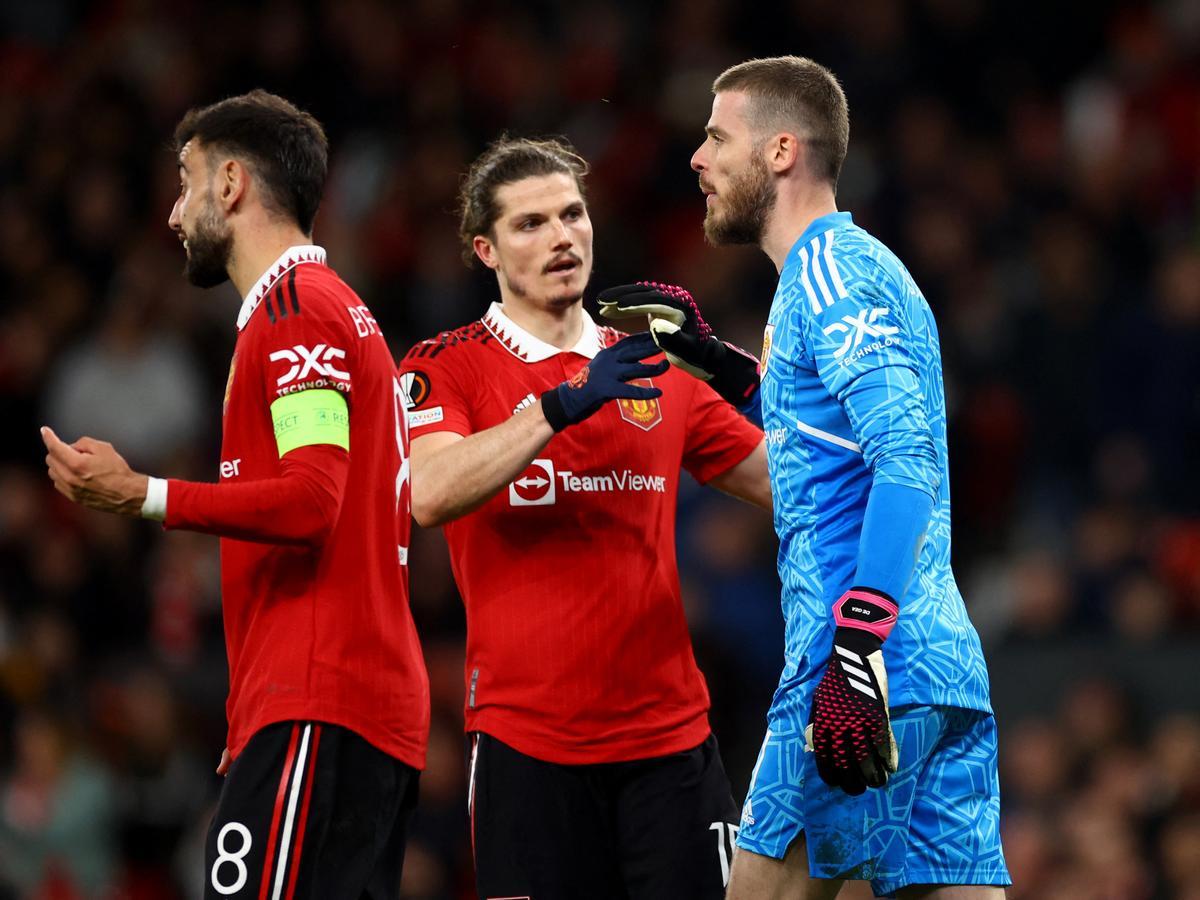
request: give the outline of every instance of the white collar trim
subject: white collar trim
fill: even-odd
[[[295,266],[306,263],[326,264],[326,252],[324,248],[314,245],[296,245],[288,248],[267,268],[245,297],[237,319],[237,328],[239,332],[243,329],[263,298],[280,277]]]
[[[583,322],[580,337],[571,350],[562,350],[541,340],[518,325],[504,313],[500,303],[493,302],[482,320],[485,326],[510,353],[527,363],[541,362],[564,352],[572,352],[591,359],[603,348],[600,328],[585,310],[581,310]]]

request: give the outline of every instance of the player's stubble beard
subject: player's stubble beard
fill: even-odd
[[[578,254],[568,254],[577,261],[581,266],[588,265],[589,269],[582,288],[576,289],[561,288],[559,293],[549,292],[541,298],[544,306],[551,307],[567,307],[582,301],[583,293],[590,278],[590,263],[586,263]],[[529,300],[533,292],[530,287],[507,272],[502,272],[501,276],[508,293],[524,302]],[[547,272],[543,269],[543,276]]]
[[[233,236],[231,227],[218,217],[211,193],[205,199],[204,206],[191,232],[186,235],[188,245],[184,273],[189,283],[201,288],[210,288],[224,283],[228,278],[228,266],[232,253]]]
[[[703,222],[707,242],[713,246],[759,244],[768,218],[776,203],[777,189],[761,156],[756,152],[750,155],[750,161],[745,173],[730,178],[728,186],[720,195],[724,209],[719,216],[711,206]]]

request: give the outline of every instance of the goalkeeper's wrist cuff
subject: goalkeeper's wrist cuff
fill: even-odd
[[[559,386],[544,392],[541,396],[542,412],[555,433],[560,432],[571,423],[559,394]]]
[[[848,628],[869,633],[876,637],[881,642],[885,642],[898,618],[899,610],[898,605],[888,596],[880,592],[865,588],[853,587],[844,594],[835,604],[833,608],[835,624],[840,628]]]
[[[149,477],[147,485],[146,494],[140,513],[141,517],[161,522],[165,520],[167,507],[168,483],[166,479]]]

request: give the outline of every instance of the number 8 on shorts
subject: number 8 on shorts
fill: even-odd
[[[247,883],[248,871],[244,859],[250,850],[252,841],[249,829],[240,822],[229,822],[222,827],[217,837],[217,849],[218,853],[211,870],[211,880],[213,888],[219,893],[226,896],[237,892]],[[235,851],[231,851],[225,844],[230,831],[237,833],[240,837],[240,847]],[[222,870],[227,864],[235,867],[236,877],[231,884],[225,884],[221,878],[226,877]]]

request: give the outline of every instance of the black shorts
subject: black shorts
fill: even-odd
[[[559,765],[527,757],[488,734],[474,733],[468,737],[469,796],[477,889],[481,898],[530,898],[534,900],[702,900],[723,898],[739,815],[713,735],[691,751],[637,761],[588,765]]]
[[[205,845],[205,900],[347,900],[397,898],[408,820],[416,803],[418,771],[374,747],[353,731],[326,723],[285,721],[258,730],[229,768]]]

